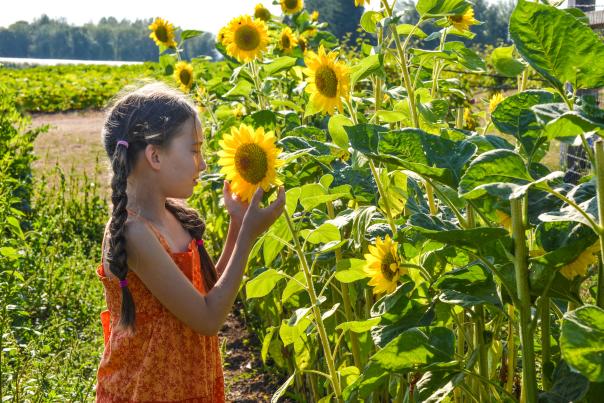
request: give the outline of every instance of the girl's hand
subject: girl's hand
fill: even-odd
[[[239,226],[242,224],[244,216],[248,208],[249,203],[244,202],[236,195],[232,193],[229,182],[225,180],[224,183],[223,191],[225,207],[233,223]]]
[[[261,208],[259,205],[264,193],[262,188],[258,187],[251,200],[244,216],[242,226],[240,231],[240,235],[244,235],[249,237],[249,241],[252,242],[273,224],[282,213],[285,206],[285,191],[282,185],[278,191],[277,199],[265,208]]]

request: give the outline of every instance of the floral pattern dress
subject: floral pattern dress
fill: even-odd
[[[96,402],[187,402],[191,403],[224,402],[224,383],[218,336],[206,336],[196,333],[167,310],[150,292],[133,271],[127,273],[128,287],[134,299],[136,312],[134,335],[112,328],[120,319],[121,293],[118,279],[106,276],[102,258],[96,272],[103,285],[108,309],[100,313],[104,337],[104,350],[97,374]],[[128,209],[129,215],[144,221],[154,233],[180,269],[199,292],[205,295],[206,291],[200,271],[199,253],[194,238],[190,243],[186,252],[172,252],[163,236],[151,223]]]

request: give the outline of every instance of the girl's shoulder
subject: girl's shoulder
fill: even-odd
[[[145,224],[131,215],[128,215],[124,229],[124,237],[128,245],[129,240],[136,242],[137,238],[141,237],[141,231],[148,230]],[[109,271],[109,266],[106,259],[109,249],[111,235],[109,231],[109,226],[112,220],[109,220],[105,226],[102,242],[102,249],[101,262],[105,275],[110,278],[116,277]]]

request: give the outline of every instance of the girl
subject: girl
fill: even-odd
[[[284,189],[280,188],[276,200],[266,208],[259,207],[264,191],[258,189],[248,205],[232,194],[226,181],[223,191],[225,207],[231,219],[223,251],[215,266],[203,245],[204,223],[196,211],[179,201],[191,196],[199,174],[207,167],[199,149],[203,140],[201,126],[194,105],[180,93],[161,84],[149,84],[122,97],[109,109],[103,131],[104,145],[112,165],[113,177],[111,181],[113,210],[103,238],[102,257],[97,273],[103,285],[108,309],[101,313],[105,346],[97,375],[96,402],[224,402],[224,386],[217,334],[234,302],[251,248],[256,238],[276,220],[284,209]]]

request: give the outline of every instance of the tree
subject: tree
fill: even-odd
[[[335,35],[338,39],[342,39],[349,32],[353,41],[357,36],[357,29],[359,22],[364,10],[363,7],[354,7],[354,0],[332,0],[328,1],[320,0],[305,0],[305,9],[310,13],[316,9],[319,13],[319,21],[328,23],[327,29]]]

